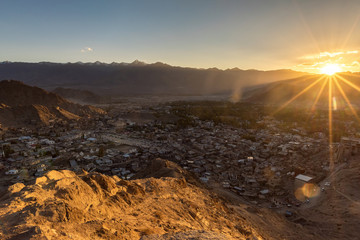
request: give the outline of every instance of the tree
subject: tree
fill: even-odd
[[[105,152],[104,147],[102,146],[99,147],[98,155],[99,157],[103,157]]]
[[[8,158],[10,154],[14,153],[14,149],[13,151],[9,145],[5,145],[4,147],[3,145],[3,150],[5,158]]]

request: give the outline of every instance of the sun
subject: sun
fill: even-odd
[[[341,72],[342,71],[341,67],[337,64],[326,64],[325,66],[321,68],[321,73],[324,74],[330,75],[330,76],[338,72]]]

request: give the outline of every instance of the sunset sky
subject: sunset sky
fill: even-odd
[[[232,0],[210,0],[198,1],[190,0],[118,1],[64,0],[60,1],[38,0],[0,0],[0,61],[18,61],[35,62],[44,61],[61,62],[92,61],[111,62],[131,62],[137,59],[150,63],[161,61],[172,65],[204,68],[215,67],[224,69],[237,67],[243,69],[259,69],[263,70],[289,68],[302,71],[319,72],[321,67],[328,63],[338,64],[345,71],[360,71],[360,0]]]

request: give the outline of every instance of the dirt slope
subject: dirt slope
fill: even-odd
[[[360,238],[360,185],[360,164],[359,157],[355,155],[346,166],[333,174],[321,184],[326,190],[322,192],[318,199],[314,199],[314,203],[311,207],[303,209],[300,213],[300,217],[304,220],[299,222],[310,230],[317,233],[327,239],[351,239],[355,240]],[[329,182],[331,186],[325,186],[324,182]]]
[[[271,240],[284,239],[288,240],[337,239],[358,239],[360,219],[359,191],[360,171],[360,162],[354,160],[345,168],[338,171],[325,181],[331,181],[331,186],[316,199],[312,199],[312,204],[306,205],[294,211],[294,217],[286,218],[284,214],[245,203],[235,194],[213,193],[203,188],[191,175],[172,162],[156,158],[150,168],[138,175],[148,176],[148,178],[126,181],[115,176],[111,177],[97,173],[84,173],[77,175],[73,172],[66,170],[49,172],[44,176],[36,179],[34,184],[26,186],[20,183],[11,186],[5,191],[0,189],[0,239],[9,240],[22,239],[141,239],[145,240],[166,239],[249,239],[254,240],[266,239]],[[194,183],[187,182],[184,176]]]
[[[8,191],[0,200],[0,239],[8,240],[13,239],[142,239],[193,239],[198,236],[194,239],[244,239],[257,236],[256,232],[238,215],[228,208],[215,196],[204,190],[189,184],[183,178],[163,178],[159,179],[151,178],[128,181],[121,180],[117,177],[111,177],[96,173],[89,174],[85,173],[78,176],[70,171],[50,171],[43,177],[37,179],[34,185],[25,186],[20,183],[10,186]]]

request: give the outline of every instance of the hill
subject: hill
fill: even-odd
[[[44,176],[37,179],[35,184],[26,186],[20,183],[11,186],[6,193],[0,200],[0,221],[3,225],[0,229],[0,238],[5,240],[14,239],[136,239],[174,239],[171,235],[176,235],[182,239],[216,239],[244,239],[251,236],[257,237],[256,232],[241,218],[223,204],[221,200],[207,191],[189,184],[183,178],[165,178],[157,179],[151,178],[128,181],[122,180],[115,176],[111,177],[96,173],[77,175],[70,171],[65,170],[61,171],[50,171]]]
[[[90,63],[69,63],[65,64],[42,62],[44,63],[16,63],[6,62],[0,63],[0,77],[7,79],[17,79],[23,81],[24,83],[40,87],[50,90],[59,87],[93,91],[95,94],[102,95],[195,95],[233,93],[238,94],[242,87],[271,82],[273,81],[293,78],[302,76],[307,74],[301,72],[297,72],[290,70],[284,70],[266,71],[233,69],[221,70],[215,68],[207,69],[200,69],[176,67],[161,63],[147,64],[137,61],[130,64],[120,63],[105,64],[100,62]]]
[[[19,183],[11,186],[1,195],[0,202],[0,237],[5,240],[16,239],[123,239],[141,239],[145,240],[158,239],[211,239],[215,240],[238,239],[252,239],[256,240],[267,239],[322,239],[317,232],[311,232],[299,225],[287,220],[282,216],[267,209],[259,209],[243,204],[229,205],[221,198],[205,189],[189,183],[182,177],[178,178],[167,177],[130,180],[123,180],[115,176],[108,176],[97,173],[90,173],[84,172],[78,175],[68,170],[57,171],[53,170],[38,178],[34,184],[26,185]]]
[[[58,87],[51,91],[58,95],[71,101],[82,103],[94,104],[105,103],[110,101],[110,98],[103,97],[96,94],[90,91],[77,89],[67,88]]]
[[[103,114],[102,110],[89,106],[83,106],[70,102],[59,96],[53,93],[48,92],[40,88],[26,85],[18,81],[11,81],[5,80],[0,82],[0,124],[4,127],[15,127],[25,125],[41,123],[44,124],[48,124],[50,120],[61,119],[67,120],[74,119],[79,119],[83,117],[89,117],[95,114]]]
[[[38,178],[31,184],[16,183],[5,189],[0,187],[0,238],[5,240],[24,239],[131,239],[153,240],[158,239],[211,239],[215,240],[236,239],[270,240],[281,239],[324,239],[322,229],[330,226],[324,222],[323,227],[319,230],[305,224],[309,216],[303,216],[299,214],[302,218],[287,219],[281,214],[277,213],[270,209],[265,209],[247,204],[235,194],[229,193],[220,196],[204,188],[191,174],[174,163],[163,159],[156,159],[150,168],[141,173],[147,178],[132,180],[123,180],[116,176],[107,176],[96,172],[90,173],[84,172],[76,174],[68,170],[57,171],[53,170]]]
[[[77,174],[68,170],[53,170],[38,178],[32,183],[17,183],[6,188],[0,186],[0,239],[8,240],[23,239],[132,239],[152,240],[159,239],[167,240],[174,239],[249,239],[258,240],[267,239],[271,240],[280,239],[358,239],[359,209],[359,195],[357,189],[359,178],[359,163],[356,156],[348,163],[343,165],[318,186],[325,186],[326,190],[316,197],[311,199],[310,203],[293,210],[293,216],[287,218],[283,215],[284,209],[279,213],[271,209],[262,208],[244,201],[235,193],[221,191],[216,194],[207,189],[195,179],[193,175],[172,162],[161,159],[154,160],[151,166],[138,175],[147,177],[134,180],[123,180],[116,176],[109,176],[94,172],[88,173],[84,171]],[[325,185],[328,180],[332,185]]]

